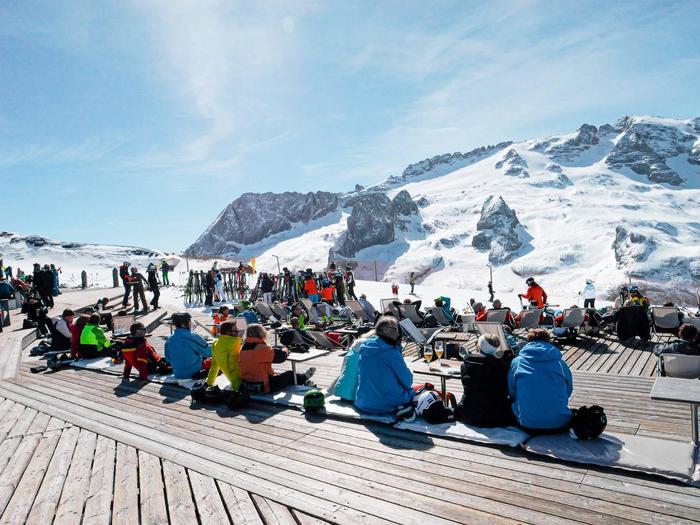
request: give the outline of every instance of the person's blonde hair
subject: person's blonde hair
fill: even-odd
[[[257,324],[252,324],[247,327],[246,336],[255,338],[266,339],[267,335],[266,330],[263,325],[255,323]]]

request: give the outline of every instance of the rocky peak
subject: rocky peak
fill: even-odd
[[[331,259],[353,258],[358,251],[371,246],[388,244],[394,240],[395,236],[394,226],[396,219],[396,211],[392,202],[385,193],[375,192],[360,195],[354,200],[351,214],[347,221],[347,229],[337,240],[329,255]]]
[[[511,148],[502,159],[495,164],[496,169],[506,168],[505,175],[514,176],[524,178],[530,177],[527,171],[527,163],[523,157],[518,154],[515,150]]]
[[[186,255],[201,256],[218,256],[238,254],[241,245],[249,245],[263,240],[272,235],[290,230],[295,223],[306,223],[324,216],[338,209],[339,196],[333,193],[317,191],[304,194],[296,192],[272,193],[245,193],[228,205],[195,243],[186,250]]]
[[[518,251],[523,245],[518,234],[520,224],[516,214],[500,195],[497,199],[494,195],[488,197],[483,204],[480,217],[476,227],[478,232],[472,239],[472,244],[477,250],[489,252],[489,262],[498,265],[507,263],[516,257]]]
[[[652,238],[640,233],[630,231],[618,224],[615,231],[615,238],[612,245],[614,251],[618,269],[630,266],[634,263],[645,261],[656,247],[656,241]]]
[[[570,161],[578,156],[585,151],[600,143],[599,134],[599,130],[595,126],[587,124],[583,124],[572,138],[555,144],[548,148],[547,151],[552,159],[565,162]]]
[[[409,192],[405,190],[401,190],[393,199],[392,203],[396,211],[397,215],[408,216],[419,213],[416,203],[413,200]]]

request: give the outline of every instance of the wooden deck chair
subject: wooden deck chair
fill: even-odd
[[[333,350],[339,348],[343,348],[342,345],[338,345],[327,336],[324,332],[320,331],[305,331],[305,333],[312,337],[316,343],[318,347],[329,350]]]
[[[652,329],[656,335],[659,332],[672,333],[676,333],[681,324],[680,312],[677,307],[673,306],[663,307],[665,306],[656,306],[651,308],[652,324]]]
[[[487,311],[486,322],[495,322],[503,324],[505,321],[508,313],[508,309],[494,309]]]
[[[662,354],[658,356],[657,375],[662,376],[691,379],[700,379],[700,356],[679,354]]]
[[[520,324],[518,328],[528,330],[538,327],[540,323],[542,314],[542,309],[534,309],[530,310],[523,310],[520,320]]]
[[[510,349],[510,346],[506,338],[502,323],[492,322],[476,322],[475,324],[479,336],[489,334],[493,335],[497,337],[499,341],[499,348],[503,348],[505,350]]]
[[[282,305],[278,304],[272,304],[268,306],[272,311],[275,316],[276,317],[280,320],[282,320],[286,319],[288,314],[284,307]]]
[[[346,304],[357,318],[364,322],[370,321],[369,320],[367,313],[362,307],[359,301],[351,300],[346,300]]]
[[[436,335],[444,330],[441,328],[428,328],[420,329],[409,319],[404,319],[399,322],[399,326],[408,339],[415,343],[421,348],[432,344]]]
[[[418,312],[415,304],[395,304],[396,308],[397,308],[400,315],[399,319],[409,319],[417,326],[423,323],[424,319]]]
[[[394,304],[395,299],[391,298],[392,299],[381,299],[380,302],[381,313],[388,312],[392,313],[397,319],[401,318],[400,314],[398,310]]]

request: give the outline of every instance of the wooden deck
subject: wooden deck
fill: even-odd
[[[365,424],[306,415],[298,411],[255,402],[242,411],[191,406],[187,393],[180,388],[153,384],[139,388],[133,383],[122,385],[119,377],[73,369],[51,374],[31,374],[26,358],[17,377],[0,382],[0,523],[275,523],[279,524],[366,523],[549,523],[696,523],[700,521],[700,490],[657,478],[557,462],[529,455],[518,449],[483,446],[400,431],[381,424]],[[591,341],[563,350],[574,371],[573,406],[595,402],[607,408],[610,431],[651,435],[688,442],[690,430],[687,406],[650,401],[649,350],[606,343],[605,349]],[[317,383],[324,387],[335,377],[343,357],[337,352],[314,361]],[[159,347],[168,328],[158,328],[154,341]],[[449,388],[459,396],[459,381],[449,381]]]

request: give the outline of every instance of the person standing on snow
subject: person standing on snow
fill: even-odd
[[[518,294],[518,297],[526,299],[529,301],[537,301],[537,307],[542,309],[547,301],[547,295],[543,288],[538,284],[535,281],[533,277],[529,277],[526,281],[528,288],[527,292],[524,294]]]
[[[150,303],[153,307],[154,311],[160,308],[158,303],[160,294],[159,288],[159,284],[157,274],[157,269],[156,264],[150,263],[147,269],[147,280],[150,291],[153,293],[153,297]]]
[[[215,277],[215,293],[217,302],[222,302],[226,300],[224,286],[223,274],[219,271],[217,271]]]
[[[166,260],[163,260],[160,266],[160,267],[162,274],[162,282],[163,286],[169,286],[169,276],[170,266]]]
[[[596,293],[596,289],[594,283],[591,279],[586,279],[586,285],[580,294],[584,300],[584,308],[595,308]]]
[[[355,284],[355,278],[354,273],[349,263],[346,267],[345,275],[345,279],[347,286],[347,292],[348,298],[358,301],[354,291]]]
[[[134,313],[139,312],[139,297],[143,307],[142,311],[144,314],[148,312],[148,304],[145,295],[145,288],[147,280],[138,270],[136,267],[131,267],[130,282],[133,287],[134,307]]]
[[[413,273],[412,271],[409,277],[409,284],[411,287],[410,293],[411,295],[415,295],[414,292],[414,288],[416,283],[416,279],[414,271]]]
[[[124,296],[122,302],[122,307],[126,308],[129,304],[129,298],[131,291],[131,279],[129,273],[129,268],[130,264],[125,260],[119,269],[119,275],[122,280],[125,291]]]
[[[272,304],[273,300],[273,296],[274,282],[267,272],[262,275],[262,279],[260,287],[263,294],[265,304]]]

